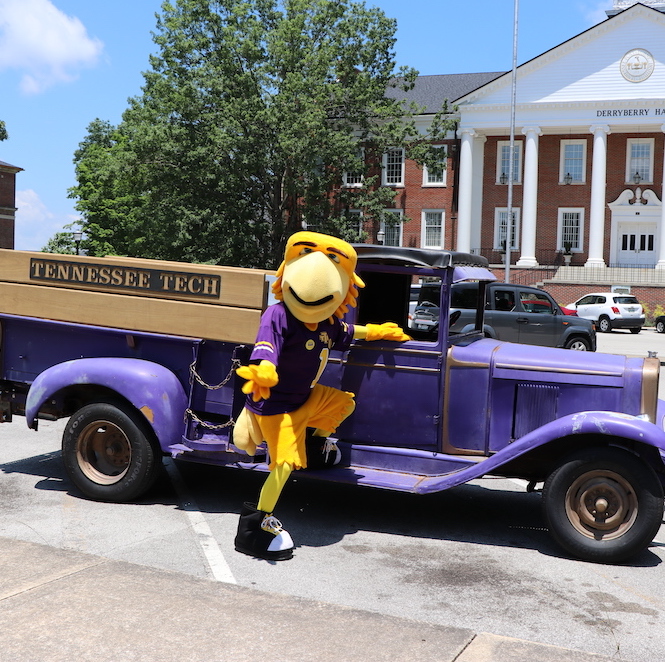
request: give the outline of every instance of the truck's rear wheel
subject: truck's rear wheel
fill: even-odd
[[[104,403],[93,403],[83,407],[71,417],[63,433],[62,454],[66,470],[71,480],[86,496],[96,500],[119,502],[134,500],[148,490],[154,482],[160,467],[160,452],[149,427],[139,413],[114,404]]]
[[[562,547],[576,557],[596,562],[613,563],[622,561],[645,549],[659,530],[663,516],[663,488],[653,469],[634,455],[616,448],[585,449],[572,456],[549,476],[543,488],[543,506],[551,534]]]

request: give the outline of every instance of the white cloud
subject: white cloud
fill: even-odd
[[[0,70],[11,69],[19,71],[22,75],[20,86],[25,94],[38,94],[54,84],[75,80],[81,68],[95,66],[104,45],[99,39],[89,37],[85,27],[78,18],[66,15],[49,0],[0,0]]]
[[[37,193],[31,189],[16,191],[15,249],[20,250],[39,251],[47,244],[48,240],[58,232],[64,231],[64,226],[79,218],[73,215],[59,216],[52,213],[42,201]]]

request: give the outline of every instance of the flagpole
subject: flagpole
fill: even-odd
[[[515,131],[516,82],[517,55],[518,33],[518,20],[519,0],[514,0],[513,48],[511,88],[510,123],[510,133],[508,187],[507,214],[506,224],[505,251],[505,274],[504,278],[506,283],[510,283],[511,249],[511,244],[513,220],[513,213],[512,209],[513,201],[514,161]]]

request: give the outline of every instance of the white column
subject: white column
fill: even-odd
[[[593,135],[593,148],[589,232],[589,254],[585,267],[606,267],[603,257],[603,252],[605,228],[605,212],[607,153],[607,135],[611,132],[608,125],[595,125],[590,127],[590,131]]]
[[[537,206],[538,186],[538,145],[539,137],[542,133],[539,127],[524,127],[521,132],[526,136],[525,147],[522,216],[522,236],[520,257],[516,264],[517,267],[534,267],[539,265],[535,257],[536,241]]]
[[[456,250],[467,253],[471,251],[471,231],[473,180],[473,142],[476,132],[470,128],[463,128],[461,132],[461,138],[459,168],[458,213],[457,241]]]
[[[488,138],[483,134],[477,134],[473,141],[472,205],[471,210],[471,222],[470,241],[471,249],[480,248],[482,244],[482,215],[483,201],[484,161],[485,144]]]
[[[663,157],[664,166],[663,171],[663,177],[661,193],[661,199],[662,203],[660,224],[659,231],[659,258],[655,269],[665,269],[665,150],[664,148]],[[661,126],[661,131],[665,132],[665,124]]]

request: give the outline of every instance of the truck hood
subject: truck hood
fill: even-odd
[[[564,383],[594,386],[607,386],[621,388],[632,387],[640,394],[644,362],[644,358],[630,358],[620,355],[585,352],[496,341],[492,339],[483,339],[463,347],[459,346],[453,347],[451,354],[453,359],[462,363],[485,364],[489,368],[492,377],[528,382]]]

